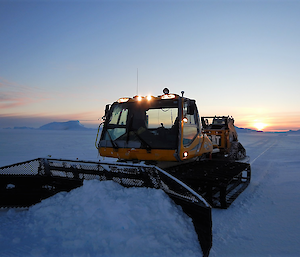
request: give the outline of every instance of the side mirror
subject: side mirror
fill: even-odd
[[[105,113],[103,117],[101,118],[104,120],[107,118],[109,110],[109,106],[111,105],[107,104],[105,108]]]
[[[194,115],[195,111],[195,102],[196,101],[190,100],[188,102],[187,110],[187,114],[190,115]]]

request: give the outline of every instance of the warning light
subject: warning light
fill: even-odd
[[[118,101],[118,103],[123,103],[129,101],[129,98],[119,98]]]
[[[162,95],[161,98],[162,99],[172,99],[176,98],[176,95],[172,94],[164,94],[166,95]]]

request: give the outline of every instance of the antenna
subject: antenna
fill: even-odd
[[[137,69],[137,94],[135,95],[138,95],[138,81],[139,83],[138,78],[138,67]]]

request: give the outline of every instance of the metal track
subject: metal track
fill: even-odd
[[[251,178],[251,169],[250,164],[239,162],[231,162],[220,160],[204,160],[206,161],[201,161],[184,164],[167,169],[167,171],[188,185],[205,198],[213,207],[227,209],[230,205],[236,199],[241,192],[243,192],[250,182]]]

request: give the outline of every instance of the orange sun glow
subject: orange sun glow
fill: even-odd
[[[258,130],[261,131],[268,125],[266,124],[261,122],[257,122],[252,125]]]

